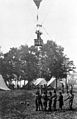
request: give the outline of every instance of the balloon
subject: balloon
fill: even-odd
[[[42,0],[33,0],[39,10],[40,4]]]

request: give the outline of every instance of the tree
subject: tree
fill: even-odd
[[[26,52],[22,52],[21,62],[23,63],[22,68],[22,69],[24,72],[26,79],[28,79],[28,81],[31,81],[37,77],[38,69],[37,65],[38,61],[35,54],[33,50],[34,50],[33,47],[29,47],[31,48],[28,48],[27,52],[28,50],[27,54]],[[21,51],[23,49],[20,49],[20,53]]]
[[[55,42],[51,41],[47,41],[47,43],[42,46],[41,49],[41,55],[42,59],[41,57],[42,63],[42,72],[45,72],[45,74],[51,77],[53,76],[57,78],[57,79],[62,78],[66,78],[67,76],[67,72],[71,71],[75,69],[75,67],[72,60],[71,62],[69,59],[69,57],[68,59],[64,53],[64,48],[60,46],[58,46]],[[46,76],[44,74],[44,73],[42,75]]]
[[[55,79],[66,78],[68,73],[68,72],[72,71],[76,68],[75,67],[72,60],[71,62],[70,60],[64,53],[64,48],[60,46],[59,46],[53,41],[47,41],[47,43],[40,47],[38,51],[38,48],[34,46],[28,47],[27,45],[23,45],[18,48],[19,49],[15,48],[11,48],[8,53],[3,54],[3,56],[4,57],[0,56],[0,72],[5,78],[5,79],[10,81],[14,77],[13,73],[14,74],[17,76],[17,80],[20,80],[20,77],[24,79],[24,80],[28,80],[30,82],[34,79],[35,79],[39,76],[39,72],[41,73],[41,77],[46,78],[44,79],[48,80],[53,76],[57,78]]]

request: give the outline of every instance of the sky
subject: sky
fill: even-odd
[[[54,40],[57,44],[62,46],[63,48],[64,46],[64,52],[70,59],[74,61],[75,66],[77,67],[77,52],[76,54],[77,48],[77,9],[77,0],[42,0],[41,5],[40,3],[40,8],[38,12],[39,16],[39,23],[43,25],[42,26],[41,30],[43,33],[42,37],[45,43],[48,40]],[[37,21],[36,19],[37,13],[37,9],[35,3],[34,4],[33,0],[0,0],[0,41],[1,51],[5,53],[6,52],[8,52],[11,47],[18,47],[21,45],[23,45],[28,44],[29,46],[34,44],[34,40],[36,37],[36,33],[35,35]]]

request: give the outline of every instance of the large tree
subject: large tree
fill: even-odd
[[[17,75],[17,80],[19,80],[19,77],[23,78],[25,80],[27,79],[29,82],[33,80],[34,79],[38,78],[40,76],[46,78],[46,80],[48,80],[53,76],[57,78],[57,79],[62,78],[66,78],[68,73],[68,72],[73,71],[75,67],[74,66],[73,61],[69,61],[71,60],[64,54],[64,48],[60,46],[58,46],[55,42],[51,41],[47,41],[47,43],[42,45],[38,50],[38,48],[34,46],[28,47],[27,45],[23,45],[17,49],[18,48],[12,48],[6,53],[2,56],[1,54],[0,59],[0,73],[4,76],[7,81],[7,79],[9,80],[15,76],[13,74]]]
[[[66,55],[64,53],[64,48],[60,46],[58,46],[55,42],[51,41],[47,41],[47,43],[42,46],[41,49],[41,60],[42,64],[41,62],[42,66],[41,64],[42,68],[42,75],[46,76],[45,75],[48,77],[52,77],[53,76],[59,79],[60,78],[66,78],[67,76],[67,72],[71,71],[75,69],[73,62],[74,61],[70,61],[70,59],[66,57]]]
[[[5,78],[7,80],[11,81],[12,77],[13,79],[15,75],[17,76],[17,80],[20,80],[20,77],[25,80],[31,81],[32,80],[36,78],[38,73],[37,64],[38,61],[37,61],[36,57],[31,51],[26,44],[25,46],[21,46],[19,49],[15,48],[11,48],[9,51],[9,52],[4,54],[4,58],[2,59],[1,57],[0,62],[1,66],[0,70],[1,68],[1,73]]]

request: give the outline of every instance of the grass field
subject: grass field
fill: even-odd
[[[39,111],[35,111],[35,98],[34,94],[33,96],[34,92],[33,90],[15,90],[13,91],[0,91],[0,119],[77,119],[77,92],[75,91],[74,93],[75,95],[73,107],[73,110],[71,111],[68,109],[69,105],[68,106],[68,101],[66,101],[64,107],[63,106],[63,111],[58,111],[60,110],[50,112],[46,111],[48,112]],[[57,107],[58,109],[58,106]]]

